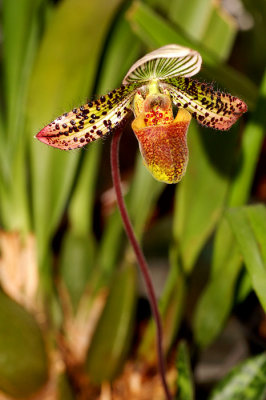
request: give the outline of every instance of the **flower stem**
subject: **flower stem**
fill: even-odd
[[[151,278],[146,260],[134,233],[126,208],[123,197],[121,187],[121,183],[119,167],[119,156],[118,158],[120,140],[122,133],[121,129],[116,131],[113,136],[111,147],[111,161],[112,177],[117,199],[117,204],[119,209],[126,233],[135,253],[142,274],[144,278],[149,300],[155,323],[156,329],[157,350],[158,358],[158,367],[166,397],[167,400],[171,400],[172,398],[166,380],[166,375],[163,352],[162,345],[162,325],[159,311]]]

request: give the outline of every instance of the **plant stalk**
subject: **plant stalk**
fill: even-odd
[[[111,146],[111,163],[112,177],[117,200],[117,203],[126,233],[135,253],[142,274],[145,282],[148,296],[156,328],[156,336],[158,360],[158,367],[166,397],[167,400],[173,400],[167,384],[166,377],[166,373],[163,353],[162,344],[162,326],[161,319],[152,282],[149,271],[148,266],[143,253],[137,240],[126,208],[122,193],[119,165],[119,145],[122,133],[122,130],[118,129],[113,136]]]

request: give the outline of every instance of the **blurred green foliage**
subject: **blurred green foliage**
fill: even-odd
[[[171,201],[160,207],[169,190],[164,184],[155,181],[143,167],[140,157],[121,174],[125,177],[126,200],[137,236],[149,253],[169,260],[170,269],[160,300],[164,329],[164,350],[166,355],[175,353],[176,340],[180,338],[180,325],[185,323],[190,333],[184,338],[190,342],[194,358],[217,338],[239,302],[244,302],[253,290],[258,297],[257,302],[266,310],[265,288],[266,282],[266,244],[265,206],[246,204],[266,200],[266,195],[257,198],[258,176],[265,180],[265,172],[259,171],[258,162],[263,146],[266,121],[266,82],[264,41],[266,21],[266,11],[264,1],[242,0],[252,22],[248,30],[240,31],[237,19],[227,13],[220,3],[209,0],[151,0],[141,1],[101,0],[94,2],[83,0],[3,0],[1,4],[0,195],[0,269],[4,271],[17,263],[19,272],[25,281],[29,280],[27,264],[34,258],[38,279],[32,308],[24,309],[6,296],[18,300],[24,289],[0,270],[0,283],[5,293],[0,291],[0,390],[16,398],[28,396],[42,388],[48,379],[55,381],[54,389],[58,398],[78,398],[73,388],[94,400],[101,381],[116,379],[128,360],[145,366],[144,372],[156,362],[153,321],[143,325],[132,354],[132,337],[140,328],[135,312],[138,293],[134,258],[124,235],[120,217],[113,204],[113,193],[108,193],[106,204],[99,195],[110,186],[110,171],[104,146],[108,147],[108,140],[69,153],[48,148],[35,140],[34,136],[41,128],[63,112],[83,103],[89,98],[119,86],[131,64],[148,51],[166,44],[175,43],[197,49],[202,55],[204,63],[199,79],[215,81],[215,85],[243,98],[249,105],[250,112],[227,133],[212,132],[192,122],[189,133],[190,160],[186,176],[172,191]],[[216,387],[210,399],[262,399],[265,394],[265,354],[247,361]],[[177,358],[179,398],[194,398],[187,346],[181,344]],[[6,244],[7,232],[20,233],[21,252]],[[49,365],[56,353],[64,368],[54,372]],[[124,142],[121,157],[127,159],[135,146]],[[32,233],[36,241],[36,249],[26,249],[27,238]],[[31,252],[30,258],[20,258],[25,251]],[[239,380],[249,376],[239,390]],[[11,264],[7,258],[8,250],[13,257]]]

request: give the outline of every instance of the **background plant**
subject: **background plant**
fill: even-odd
[[[254,357],[234,373],[246,377],[245,366],[253,371],[246,385],[238,386],[232,375],[210,394],[212,399],[240,398],[250,393],[249,384],[254,390],[251,399],[265,398],[265,357],[263,353],[265,334],[265,289],[265,205],[247,205],[265,201],[265,171],[263,163],[264,148],[266,79],[264,68],[265,2],[243,1],[252,25],[248,31],[240,31],[237,22],[225,12],[222,6],[211,1],[153,0],[138,2],[107,1],[63,0],[56,3],[46,0],[2,1],[1,16],[1,53],[0,174],[1,261],[0,324],[0,386],[4,396],[23,397],[36,393],[37,399],[49,395],[59,398],[96,398],[112,390],[107,382],[113,381],[113,397],[122,381],[124,390],[121,398],[130,398],[132,377],[135,372],[148,384],[141,387],[142,396],[152,397],[161,390],[158,377],[151,372],[156,359],[153,324],[141,318],[134,257],[125,239],[119,216],[115,210],[112,191],[106,192],[111,186],[108,153],[109,140],[91,145],[86,150],[69,153],[54,151],[38,144],[32,137],[50,120],[91,97],[117,87],[130,66],[139,56],[154,48],[170,43],[177,43],[197,49],[202,54],[204,62],[201,79],[215,80],[218,88],[226,88],[246,101],[250,111],[246,118],[228,133],[207,132],[195,124],[191,125],[189,133],[190,162],[185,179],[175,187],[168,188],[152,179],[143,167],[140,158],[133,159],[136,144],[132,132],[125,132],[122,142],[121,161],[127,203],[136,232],[150,260],[163,260],[164,267],[170,265],[165,286],[158,290],[164,322],[165,352],[169,357],[169,379],[173,388],[178,386],[179,398],[194,398],[186,346],[179,347],[176,366],[182,373],[176,383],[175,350],[180,337],[189,342],[197,398],[206,398],[212,380],[200,380],[199,369],[210,345],[216,343],[212,355],[220,348],[216,339],[223,331],[227,321],[240,323],[247,333],[244,339],[246,351],[242,358]],[[257,323],[250,328],[250,313],[257,316]],[[222,385],[230,385],[230,398],[227,394]]]

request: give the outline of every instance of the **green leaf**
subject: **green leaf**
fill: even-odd
[[[22,112],[25,100],[25,92],[28,75],[26,65],[31,71],[31,65],[27,65],[28,52],[30,48],[32,38],[31,37],[34,26],[36,15],[36,11],[40,11],[39,8],[41,0],[21,0],[19,3],[15,0],[3,0],[3,13],[4,55],[3,62],[5,91],[2,93],[6,96],[7,110],[8,135],[14,138],[17,130],[19,120],[21,123]],[[14,140],[9,143],[14,145]]]
[[[245,264],[251,278],[253,288],[255,291],[265,311],[266,309],[266,293],[265,289],[266,275],[266,257],[265,259],[266,251],[266,207],[261,205],[255,205],[257,206],[241,207],[230,209],[227,213],[227,217],[231,227],[235,236],[244,259]]]
[[[192,38],[198,41],[201,39],[208,24],[210,16],[212,12],[213,6],[212,0],[191,0],[188,2],[185,0],[172,0],[171,7],[168,14],[170,20],[172,21]]]
[[[214,244],[213,256],[210,280],[204,290],[201,297],[198,302],[194,318],[194,329],[196,340],[201,346],[205,346],[211,343],[221,330],[230,312],[235,295],[234,288],[237,281],[242,263],[236,241],[227,220],[223,217],[217,229]],[[241,150],[239,156],[238,170],[234,177],[230,186],[227,205],[232,207],[244,204],[248,198],[264,136],[264,129],[266,115],[263,111],[265,107],[266,81],[266,73],[262,80],[258,102],[249,122],[246,126],[242,137]],[[248,284],[242,292],[242,297],[246,295],[249,291],[250,285]]]
[[[192,378],[192,374],[190,365],[189,354],[187,346],[185,342],[181,342],[178,347],[177,368],[178,373],[177,384],[177,393],[176,400],[194,400],[194,387]]]
[[[242,261],[235,241],[232,236],[230,227],[225,218],[222,218],[217,231],[214,245],[212,266],[210,279],[198,301],[196,309],[193,318],[194,335],[197,343],[200,347],[206,347],[215,339],[222,329],[228,316],[232,307],[235,293],[235,285],[242,265]]]
[[[200,42],[204,44],[205,49],[212,53],[218,61],[225,60],[229,56],[233,42],[235,38],[237,27],[235,20],[229,15],[220,3],[217,3],[210,0],[191,0],[188,2],[185,0],[173,0],[170,8],[168,14],[169,19],[175,23],[179,29],[181,28],[189,38],[198,43]]]
[[[251,188],[260,152],[264,139],[266,120],[266,115],[265,111],[266,105],[266,70],[265,68],[260,87],[258,99],[253,113],[244,130],[242,138],[241,149],[238,161],[238,170],[231,187],[230,194],[230,206],[244,205],[248,198]]]
[[[44,341],[40,329],[35,320],[26,310],[12,300],[0,290],[0,385],[0,390],[16,398],[29,396],[41,388],[45,383],[48,378],[48,359],[46,353]]]
[[[25,127],[25,119],[26,99],[29,79],[31,75],[33,62],[35,56],[39,33],[41,24],[37,24],[37,16],[40,16],[40,1],[28,0],[21,0],[18,5],[15,1],[3,1],[3,34],[4,38],[3,47],[4,56],[2,62],[4,89],[1,96],[4,108],[5,123],[4,130],[0,135],[3,135],[0,152],[2,156],[0,172],[0,179],[2,183],[1,208],[2,206],[3,224],[5,229],[20,231],[24,233],[29,232],[31,228],[30,213],[30,207],[28,195],[28,160],[26,154]]]
[[[80,235],[70,229],[66,234],[63,240],[59,263],[60,275],[64,282],[68,290],[74,309],[78,306],[79,301],[88,283],[88,280],[92,277],[94,264],[95,240],[93,236],[85,235]]]
[[[233,369],[215,388],[210,396],[209,400],[264,400],[266,395],[266,353],[263,353],[258,356],[249,359]]]
[[[40,49],[32,79],[28,109],[31,136],[37,133],[43,125],[51,120],[59,114],[84,100],[88,93],[92,90],[97,72],[99,59],[104,39],[114,13],[121,0],[101,0],[96,4],[82,0],[65,0],[56,7],[50,18]],[[80,153],[76,152],[72,154],[52,150],[31,139],[32,172],[33,190],[33,208],[35,227],[37,232],[39,248],[39,258],[43,260],[47,245],[47,241],[57,225],[66,204],[73,182]],[[81,45],[86,39],[86,45]]]
[[[86,360],[86,371],[93,382],[98,383],[108,380],[112,380],[121,369],[131,341],[133,330],[133,324],[136,299],[135,295],[136,285],[136,270],[135,266],[125,266],[122,270],[117,272],[112,283],[106,305],[101,316],[91,341]]]
[[[108,46],[105,52],[104,58],[104,62],[102,66],[98,91],[98,93],[104,93],[104,92],[120,85],[124,77],[131,66],[139,56],[141,48],[141,41],[135,36],[130,27],[128,22],[125,18],[125,11],[123,10],[115,23],[111,35],[108,39]],[[127,4],[126,6],[123,8],[127,8]]]
[[[96,183],[98,176],[100,156],[102,147],[100,142],[91,145],[84,155],[83,161],[76,180],[76,184],[70,202],[68,209],[70,225],[72,230],[76,235],[85,236],[93,236],[93,217]]]
[[[223,61],[227,59],[230,55],[232,47],[234,43],[237,32],[237,23],[235,19],[223,9],[223,5],[216,3],[212,3],[212,7],[211,14],[208,21],[208,24],[204,33],[201,38],[202,43],[206,46],[206,48],[216,56],[219,61]]]
[[[175,211],[173,225],[173,232],[175,245],[179,247],[179,251],[185,271],[191,271],[202,247],[213,230],[218,220],[222,213],[230,181],[230,171],[233,161],[236,136],[234,131],[229,134],[220,135],[215,132],[208,132],[201,130],[195,125],[191,124],[188,136],[188,146],[190,153],[190,159],[185,177],[177,187],[177,193],[175,199]]]

